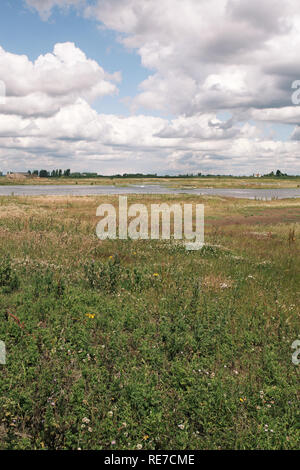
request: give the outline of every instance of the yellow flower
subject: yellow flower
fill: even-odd
[[[158,277],[160,275],[158,273],[154,273],[153,276]]]
[[[87,313],[86,316],[87,317],[91,319],[94,319],[95,318],[95,314]]]
[[[149,439],[149,435],[144,435],[143,437],[143,441],[144,439],[145,441]]]

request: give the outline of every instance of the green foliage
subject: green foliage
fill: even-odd
[[[86,279],[90,287],[94,289],[99,289],[113,294],[116,290],[119,282],[121,268],[120,267],[120,262],[118,257],[114,257],[114,259],[109,261],[107,264],[93,261],[85,265],[84,264],[84,268]]]
[[[8,292],[18,289],[19,285],[19,280],[17,275],[13,269],[11,265],[11,262],[9,256],[7,256],[1,259],[0,260],[0,287],[3,291]]]
[[[115,256],[110,258],[107,263],[92,261],[84,265],[84,271],[86,280],[90,288],[113,294],[120,290],[139,291],[145,287],[152,285],[151,278],[151,274],[145,270],[143,271],[134,267],[133,269],[129,269],[121,265],[119,256]]]

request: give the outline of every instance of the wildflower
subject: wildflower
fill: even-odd
[[[154,277],[158,277],[160,275],[157,273],[153,273],[153,274]]]
[[[91,427],[88,427],[88,432],[92,433],[91,432],[93,431]]]
[[[87,317],[91,319],[94,319],[95,318],[95,314],[93,314],[87,313],[86,316]]]
[[[179,428],[182,430],[184,430],[185,426],[184,424],[179,424],[178,427]]]
[[[87,424],[91,423],[90,422],[90,419],[86,417],[85,416],[82,420],[82,423]]]
[[[116,445],[116,441],[114,439],[112,442],[111,440],[111,445]]]
[[[145,441],[149,439],[149,435],[144,435],[143,437],[143,441],[144,439]]]
[[[142,449],[142,445],[140,444],[139,444],[136,446],[137,450],[141,450]]]
[[[113,415],[113,411],[110,411],[107,413],[109,417],[112,417]]]

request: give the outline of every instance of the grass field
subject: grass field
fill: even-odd
[[[0,197],[0,339],[6,342],[8,364],[0,366],[0,449],[295,449],[299,447],[299,367],[292,363],[292,344],[300,335],[299,309],[300,277],[299,233],[300,200],[255,201],[212,197],[145,196],[130,196],[129,202],[196,202],[205,204],[205,246],[201,251],[187,252],[179,241],[99,241],[95,234],[97,206],[103,202],[117,203],[116,197]]]
[[[300,188],[300,177],[282,178],[257,178],[251,177],[245,178],[223,177],[213,177],[207,178],[203,177],[175,178],[113,178],[109,177],[87,178],[46,178],[27,177],[27,178],[12,179],[2,176],[0,179],[0,185],[75,185],[104,185],[127,186],[133,184],[159,184],[174,188],[227,188],[247,189],[252,188],[258,189],[291,188]]]

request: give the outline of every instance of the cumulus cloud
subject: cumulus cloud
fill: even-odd
[[[284,3],[279,0],[253,0],[249,2],[242,0],[173,0],[150,0],[143,2],[136,0],[98,0],[95,5],[86,7],[86,15],[93,15],[107,27],[122,34],[121,40],[126,47],[135,48],[140,55],[143,65],[149,69],[151,74],[140,86],[140,92],[133,101],[132,106],[136,109],[143,107],[179,114],[191,115],[218,109],[238,110],[252,108],[280,108],[290,104],[290,86],[297,73],[297,56],[300,45],[300,37],[299,33],[300,17],[297,0],[288,0]]]
[[[64,106],[54,115],[47,117],[31,117],[0,114],[0,161],[3,169],[18,169],[42,167],[49,169],[56,167],[71,167],[74,171],[90,169],[101,173],[139,171],[170,173],[187,172],[226,172],[239,175],[242,167],[244,173],[253,172],[253,168],[268,171],[272,170],[276,164],[286,171],[294,171],[299,154],[299,146],[297,142],[277,142],[265,138],[257,127],[248,123],[240,127],[231,119],[222,122],[212,114],[194,116],[190,118],[181,116],[170,121],[162,118],[140,115],[125,117],[97,113],[85,99],[78,98],[75,103]]]
[[[52,53],[39,56],[35,62],[30,61],[27,56],[9,53],[0,47],[0,79],[6,84],[6,104],[1,108],[1,112],[8,114],[17,114],[31,116],[43,115],[48,116],[55,114],[62,107],[74,102],[80,96],[91,102],[97,98],[116,93],[118,91],[115,82],[120,78],[118,74],[110,75],[95,61],[87,58],[85,54],[72,43],[62,43],[55,45]]]
[[[120,33],[120,40],[126,47],[135,49],[140,56],[143,66],[149,69],[149,77],[140,84],[140,92],[131,100],[131,109],[135,112],[141,107],[169,113],[190,115],[223,109],[230,110],[236,113],[252,108],[256,110],[287,107],[290,103],[292,81],[298,78],[298,51],[300,47],[300,14],[297,0],[253,0],[249,2],[242,0],[162,0],[146,0],[96,0],[92,2],[75,0],[27,0],[27,3],[39,10],[50,12],[55,5],[62,6],[74,5],[82,7],[86,17],[96,19],[105,27]]]
[[[167,123],[157,135],[159,137],[169,139],[179,138],[184,139],[210,140],[229,139],[241,134],[241,129],[234,125],[232,119],[228,119],[227,123],[215,118],[217,117],[213,114],[203,115],[188,117],[181,116]]]

